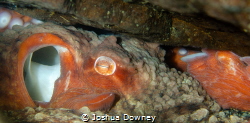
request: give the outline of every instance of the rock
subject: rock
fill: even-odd
[[[210,16],[233,24],[237,26],[239,26],[244,30],[249,33],[250,27],[248,22],[250,21],[249,15],[249,11],[246,10],[250,7],[249,1],[245,0],[240,0],[242,1],[234,0],[227,1],[209,0],[205,0],[199,1],[201,0],[184,1],[166,0],[150,0],[150,3],[161,6],[162,7],[172,11],[176,11],[182,13],[205,13]]]
[[[240,120],[240,118],[236,116],[232,115],[230,115],[230,117],[231,123],[238,123]]]
[[[223,118],[226,117],[225,113],[221,111],[220,113],[219,111],[219,117]]]
[[[202,108],[192,113],[190,116],[192,120],[199,121],[206,117],[207,117],[207,116],[209,113],[210,112],[206,109]]]
[[[85,106],[79,109],[79,111],[83,113],[89,113],[90,111],[91,110],[87,107]]]
[[[177,118],[172,121],[175,123],[183,123],[187,122],[188,118],[186,115],[181,115],[177,117],[175,117]]]
[[[219,104],[215,102],[214,102],[210,109],[210,110],[214,112],[218,112],[221,108]]]
[[[0,3],[7,6],[8,4],[19,7],[11,7],[21,13],[41,20],[54,22],[66,25],[73,25],[80,24],[116,32],[124,32],[121,33],[143,39],[149,42],[159,43],[174,46],[189,46],[213,49],[227,50],[231,50],[240,55],[246,55],[250,53],[249,48],[250,47],[249,38],[242,30],[248,33],[250,32],[248,7],[250,6],[245,0],[239,2],[236,0],[224,2],[216,0],[192,0],[192,2],[188,1],[160,0],[150,0],[151,3],[158,5],[172,11],[175,11],[183,13],[200,13],[207,12],[208,15],[224,21],[229,22],[242,28],[238,29],[231,25],[206,17],[198,17],[194,15],[185,15],[172,12],[166,12],[160,8],[155,6],[153,7],[146,4],[127,3],[120,0],[112,0],[114,1],[106,0],[98,0],[85,2],[81,1],[71,1],[73,0],[65,1],[61,0],[56,3],[53,1],[33,0],[28,1],[24,0],[19,0],[22,2],[8,1],[0,2]]]
[[[25,109],[28,111],[25,113],[26,115],[35,113],[35,110],[31,107],[26,107]]]
[[[218,122],[218,118],[217,120],[216,116],[212,115],[212,117],[211,115],[208,121],[208,123],[214,123]]]
[[[35,120],[39,120],[37,121],[42,120],[43,120],[49,117],[50,116],[43,113],[38,113],[34,116]]]

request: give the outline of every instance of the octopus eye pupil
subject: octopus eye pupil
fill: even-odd
[[[109,68],[109,66],[101,65],[97,65],[100,67],[105,68]]]
[[[94,68],[96,72],[102,75],[111,75],[115,72],[116,68],[116,63],[110,58],[105,56],[101,56],[97,58],[94,65]]]

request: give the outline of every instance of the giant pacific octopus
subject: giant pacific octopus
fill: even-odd
[[[222,107],[226,109],[231,108],[235,108],[237,109],[250,111],[250,95],[248,92],[250,86],[249,75],[250,70],[249,68],[250,60],[250,56],[241,57],[230,51],[211,50],[205,49],[202,50],[203,52],[197,50],[193,50],[189,48],[184,48],[178,47],[172,49],[172,55],[167,57],[171,60],[167,61],[175,64],[172,65],[182,71],[186,71],[190,73],[193,77],[199,81],[210,96],[218,102]]]
[[[19,31],[8,30],[1,34],[0,51],[1,68],[0,71],[1,75],[0,98],[0,109],[21,109],[28,106],[31,107],[39,106],[49,108],[63,108],[78,109],[84,106],[89,107],[91,111],[100,110],[108,110],[115,102],[121,98],[130,98],[132,94],[134,97],[142,92],[140,91],[148,85],[147,80],[142,77],[139,77],[140,66],[142,65],[139,59],[130,54],[119,45],[118,45],[116,36],[110,36],[105,38],[99,39],[91,32],[84,32],[74,31],[74,29],[67,30],[54,24],[46,23],[46,24],[25,29],[20,31],[18,26],[14,29]],[[137,61],[131,61],[132,58],[136,58]]]
[[[215,99],[222,107],[226,109],[229,108],[233,108],[250,111],[250,92],[249,94],[250,86],[250,80],[249,76],[250,70],[249,66],[250,62],[250,57],[241,57],[237,55],[230,51],[224,51],[208,50],[202,49],[203,52],[190,55],[184,57],[181,59],[188,64],[187,71],[196,79],[201,83],[203,87],[211,97]]]
[[[147,79],[142,79],[139,75],[141,63],[139,57],[137,62],[131,62],[131,58],[135,57],[122,48],[117,41],[117,38],[113,36],[106,37],[102,42],[90,33],[82,33],[72,30],[66,30],[61,28],[55,29],[48,28],[50,25],[58,27],[52,24],[45,24],[46,26],[40,30],[39,26],[35,29],[25,31],[21,31],[18,35],[9,30],[8,34],[14,33],[10,36],[3,33],[0,45],[0,59],[2,62],[1,66],[0,109],[22,109],[28,106],[32,107],[39,106],[49,108],[62,108],[79,109],[85,105],[93,111],[110,109],[120,98],[129,98],[141,93],[149,84]],[[250,84],[248,75],[250,71],[248,66],[249,62],[249,57],[240,57],[229,51],[203,50],[203,53],[196,53],[199,51],[187,50],[180,48],[173,49],[174,56],[173,61],[180,70],[189,72],[193,77],[199,81],[210,96],[214,99],[224,108],[233,108],[250,111],[250,95],[248,92]],[[6,30],[6,26],[1,30]],[[5,44],[9,44],[7,48]],[[61,29],[64,31],[59,31]]]

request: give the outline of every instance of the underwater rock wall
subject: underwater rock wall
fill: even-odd
[[[40,0],[29,1],[25,0],[13,0],[11,1],[5,0],[0,2],[1,6],[14,10],[24,15],[44,21],[51,22],[63,25],[80,26],[89,26],[135,37],[145,41],[158,43],[170,46],[186,46],[219,50],[229,50],[241,55],[249,55],[249,46],[250,46],[248,34],[249,30],[247,15],[247,4],[245,1],[235,2],[240,4],[233,5],[235,4],[230,5],[230,1],[201,1],[197,0],[191,1],[154,0],[150,1],[123,0],[112,0],[114,1],[106,0],[85,1],[71,0],[60,0],[56,1]],[[204,17],[204,10],[208,13],[219,14],[214,16],[215,19],[209,17]],[[190,13],[186,14],[185,13],[190,11],[200,13],[198,15]],[[225,23],[225,22],[230,22],[236,25],[237,27],[231,24]],[[161,6],[150,5],[149,2]],[[181,14],[173,12],[171,11],[176,11],[181,12]],[[221,18],[224,22],[216,20]],[[197,11],[193,11],[191,10],[199,10]]]

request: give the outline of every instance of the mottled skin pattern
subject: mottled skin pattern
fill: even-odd
[[[47,31],[49,30],[43,29],[39,30],[39,26],[35,29],[28,29],[22,32],[22,31],[17,34],[13,32],[13,36],[4,34],[0,35],[1,42],[0,47],[1,51],[0,56],[2,62],[0,71],[1,75],[0,98],[0,109],[21,109],[28,106],[33,107],[39,105],[43,107],[58,108],[63,108],[78,109],[84,106],[88,106],[92,110],[108,109],[112,106],[114,102],[120,98],[124,98],[128,95],[139,93],[141,84],[138,79],[137,71],[134,66],[130,63],[129,54],[116,43],[116,37],[112,36],[106,38],[103,42],[93,41],[97,38],[86,33],[82,33],[66,30],[55,32],[55,30]],[[61,76],[55,81],[54,90],[51,101],[46,103],[33,101],[29,95],[25,86],[23,74],[23,70],[24,62],[29,53],[46,46],[60,46],[66,49],[63,51],[59,51],[61,62]],[[94,68],[94,61],[100,56],[106,56],[114,60],[116,64],[116,71],[111,75],[102,75],[96,72]]]

